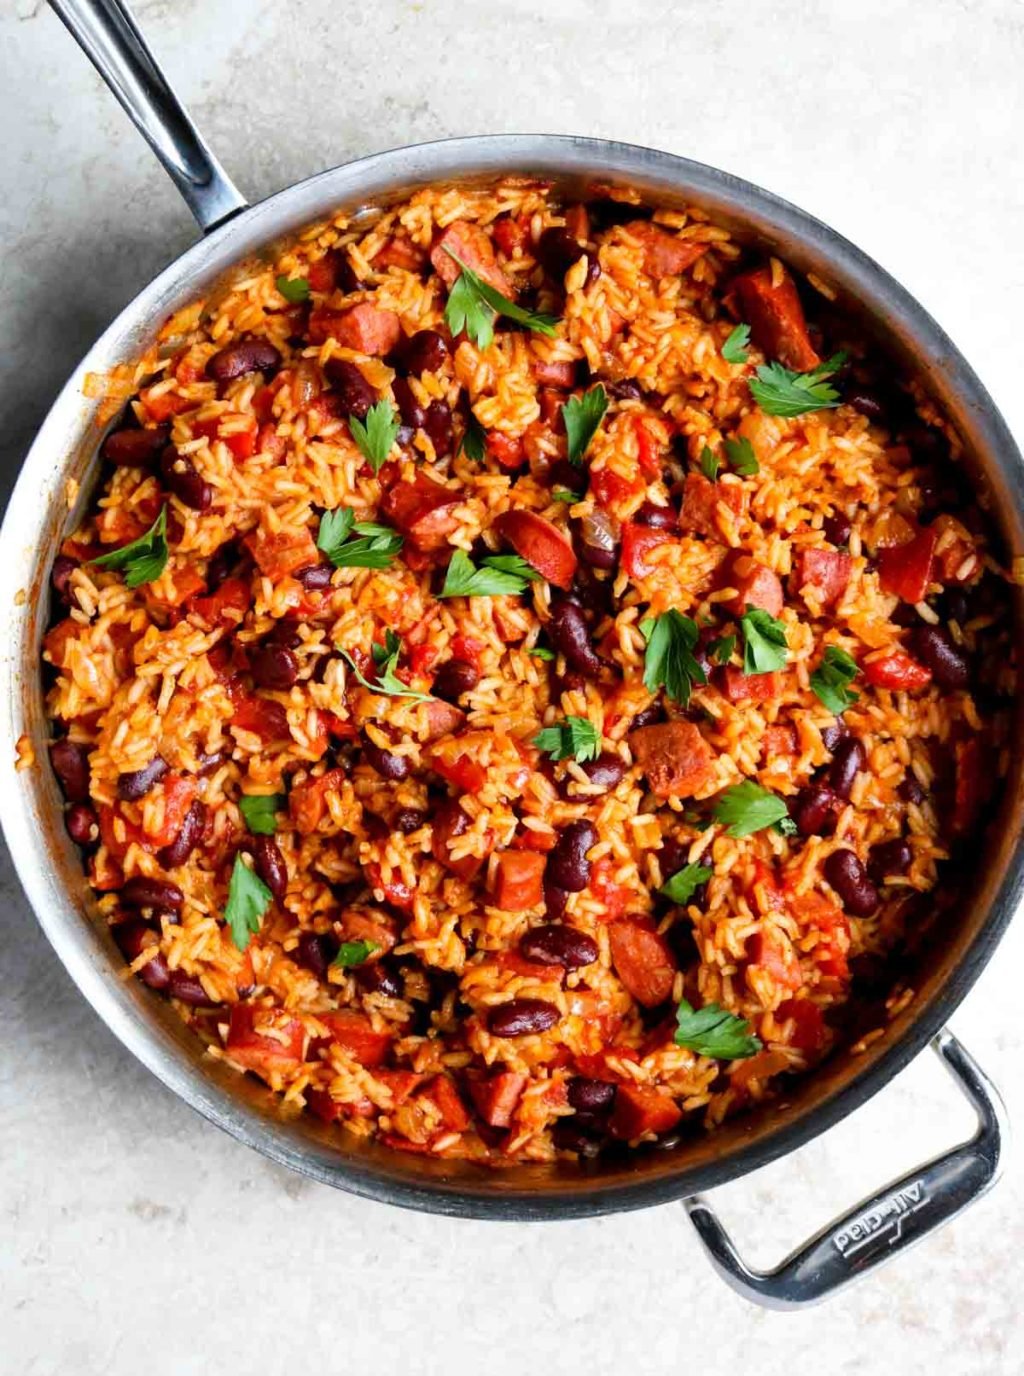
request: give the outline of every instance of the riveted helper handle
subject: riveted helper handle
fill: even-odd
[[[50,5],[71,33],[168,172],[204,233],[211,230],[248,204],[214,156],[158,66],[126,5],[119,0],[49,0]]]
[[[716,1270],[738,1293],[757,1304],[774,1309],[797,1308],[816,1303],[885,1262],[947,1222],[983,1195],[997,1180],[1007,1131],[1006,1113],[997,1091],[962,1044],[945,1028],[931,1041],[934,1049],[978,1114],[978,1130],[969,1140],[892,1183],[833,1222],[771,1271],[755,1271],[744,1263],[708,1202],[699,1195],[683,1201]]]

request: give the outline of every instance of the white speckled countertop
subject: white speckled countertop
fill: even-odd
[[[198,1119],[126,1054],[75,991],[34,922],[4,854],[0,992],[0,1372],[21,1376],[366,1370],[516,1376],[525,1371],[684,1373],[877,1373],[1012,1376],[1024,1369],[1024,1188],[1014,1159],[995,1194],[913,1252],[820,1310],[772,1315],[742,1303],[710,1272],[679,1206],[601,1220],[550,1225],[486,1225],[404,1213],[335,1193],[272,1165]],[[425,0],[346,5],[331,0],[139,0],[137,14],[160,59],[228,168],[253,198],[366,151],[452,134],[528,130],[589,133],[659,146],[734,171],[783,194],[837,227],[893,271],[943,323],[984,378],[1018,435],[1024,435],[1018,340],[1024,311],[1024,215],[1019,140],[1024,121],[1024,6],[1020,0],[783,0],[742,6],[733,0]],[[0,281],[0,486],[6,495],[26,446],[65,374],[110,317],[196,233],[169,183],[42,0],[7,0],[0,13],[0,235],[6,254]],[[716,1193],[722,1213],[753,1260],[766,1264],[880,1182],[947,1146],[971,1121],[945,1076],[925,1055],[861,1112],[788,1160]],[[1012,1115],[1024,1122],[1019,970],[1024,962],[1024,925],[1017,923],[953,1024],[1005,1093]]]

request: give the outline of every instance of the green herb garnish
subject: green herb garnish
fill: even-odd
[[[748,606],[740,621],[740,627],[744,637],[743,670],[746,675],[758,675],[782,669],[787,661],[788,650],[784,623],[758,607]]]
[[[360,452],[370,465],[372,472],[376,476],[387,459],[398,435],[400,424],[398,414],[389,399],[382,399],[369,408],[364,422],[354,415],[348,416],[349,431]]]
[[[259,932],[261,919],[273,901],[272,892],[244,862],[240,855],[236,855],[229,886],[228,900],[224,912],[225,920],[230,928],[234,943],[239,951],[245,951],[252,936]]]
[[[741,838],[772,826],[788,814],[788,806],[780,797],[750,780],[745,780],[724,791],[715,802],[712,811],[715,820],[727,827],[727,834],[735,838]]]
[[[700,471],[712,483],[716,481],[721,466],[719,457],[705,444],[700,457]]]
[[[712,868],[693,863],[689,863],[673,874],[661,888],[659,892],[671,901],[681,905],[687,903],[699,887],[710,879],[714,873]]]
[[[529,656],[542,661],[553,661],[556,657],[554,652],[549,648],[540,646],[536,646],[527,651]]]
[[[353,509],[342,507],[324,513],[321,518],[316,545],[336,567],[357,567],[380,569],[388,568],[403,547],[403,537],[388,527],[371,522],[355,522]]]
[[[169,550],[166,537],[166,506],[164,506],[150,529],[131,543],[89,561],[94,566],[124,572],[126,586],[131,589],[153,581],[161,575],[165,568],[169,557]]]
[[[239,799],[239,807],[248,829],[252,834],[271,835],[276,832],[276,813],[284,807],[287,800],[285,794],[259,795],[251,795],[243,794]]]
[[[706,675],[692,653],[698,641],[699,631],[696,622],[671,608],[657,617],[642,622],[640,628],[647,642],[643,681],[649,692],[654,693],[661,687],[665,688],[666,696],[684,706],[688,704],[692,686],[707,684]]]
[[[608,400],[605,390],[601,384],[597,384],[580,397],[572,397],[561,407],[568,443],[568,461],[578,466],[582,464],[584,455],[598,428],[607,410]]]
[[[810,685],[814,693],[825,706],[836,715],[840,715],[859,698],[859,694],[846,687],[858,675],[858,667],[855,660],[844,650],[834,645],[828,645],[825,650],[821,664],[810,674]]]
[[[417,701],[428,701],[431,695],[413,691],[394,673],[403,647],[400,637],[390,628],[385,631],[385,645],[371,644],[371,654],[376,670],[377,683],[371,683],[367,681],[348,652],[344,650],[339,651],[349,665],[358,682],[371,693],[408,698]]]
[[[452,556],[440,595],[442,598],[462,596],[520,595],[530,582],[540,578],[538,571],[518,555],[501,555],[487,556],[481,561],[482,567],[477,569],[464,551],[458,550]]]
[[[594,725],[586,718],[569,715],[564,723],[541,730],[533,740],[535,746],[556,761],[571,757],[582,763],[596,759],[600,752],[600,737]]]
[[[722,1060],[745,1059],[757,1053],[763,1047],[760,1039],[750,1033],[750,1023],[728,1012],[713,1002],[696,1011],[686,1000],[681,1000],[677,1012],[677,1027],[674,1037],[675,1044],[693,1050],[698,1054]]]
[[[337,954],[332,962],[332,966],[347,969],[363,964],[371,954],[380,949],[378,943],[365,940],[355,940],[341,943]]]
[[[721,354],[723,359],[732,364],[743,364],[747,362],[750,339],[750,326],[744,323],[735,326],[723,344]]]
[[[788,837],[798,834],[798,828],[796,823],[791,816],[788,815],[781,818],[773,824],[773,828],[777,833]]]
[[[445,312],[445,320],[453,336],[465,331],[477,348],[487,349],[493,340],[494,322],[498,316],[503,316],[536,332],[549,336],[555,333],[556,317],[526,310],[507,298],[464,264],[451,250],[444,249],[461,269],[460,275],[450,290]]]
[[[839,393],[825,380],[832,377],[845,360],[846,354],[840,351],[808,373],[796,373],[775,362],[760,366],[755,371],[756,375],[748,384],[753,398],[767,414],[790,418],[822,409],[832,409],[840,404]]]
[[[709,642],[707,648],[708,656],[714,658],[720,665],[728,664],[735,650],[737,639],[736,635],[727,635],[715,639]]]
[[[742,476],[750,476],[759,472],[759,464],[751,443],[745,436],[738,439],[725,439],[724,444],[729,462],[733,471]]]
[[[306,278],[289,278],[282,275],[277,277],[275,284],[279,294],[292,304],[299,304],[309,299],[310,293],[310,284]]]
[[[468,458],[475,462],[483,461],[486,450],[486,431],[471,410],[467,417],[464,432],[457,453],[464,452]]]
[[[581,500],[581,494],[565,489],[558,489],[552,493],[552,500],[562,503],[569,504],[574,504]]]

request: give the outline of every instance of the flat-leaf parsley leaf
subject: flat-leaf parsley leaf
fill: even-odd
[[[228,900],[224,912],[225,919],[230,929],[234,943],[239,951],[245,951],[252,935],[259,932],[262,917],[272,902],[272,892],[237,854],[230,879]]]
[[[859,698],[859,694],[851,690],[847,686],[858,675],[858,667],[855,660],[845,651],[834,645],[828,645],[825,650],[821,664],[810,674],[810,686],[823,705],[835,714],[840,715]]]
[[[726,826],[727,832],[732,837],[741,838],[772,826],[788,814],[788,807],[782,798],[750,780],[745,780],[724,791],[715,802],[712,812],[716,821]]]
[[[754,399],[766,414],[790,418],[822,409],[832,409],[840,404],[839,394],[827,379],[832,377],[845,360],[846,354],[840,351],[808,373],[795,373],[776,361],[756,368],[756,377],[749,380],[749,388]]]
[[[571,757],[582,763],[596,759],[600,751],[600,737],[594,725],[586,718],[569,715],[564,723],[541,730],[533,740],[533,744],[553,760],[559,760]]]
[[[369,408],[364,422],[354,415],[349,416],[348,421],[350,432],[360,452],[370,465],[372,472],[376,476],[387,459],[397,437],[400,426],[399,417],[389,399],[382,399]]]
[[[663,686],[668,697],[684,706],[688,704],[692,686],[707,684],[706,674],[692,653],[700,636],[696,622],[673,608],[640,624],[647,642],[643,681],[649,692],[654,693]]]
[[[276,287],[281,296],[291,304],[299,304],[309,299],[310,293],[310,284],[306,278],[289,278],[283,275],[276,278]]]
[[[782,669],[787,661],[788,650],[785,626],[783,622],[760,608],[749,606],[739,621],[744,640],[743,667],[745,675],[758,675]]]
[[[401,638],[390,628],[385,631],[385,645],[372,644],[371,653],[376,672],[376,683],[368,682],[349,653],[344,650],[340,651],[360,684],[372,693],[407,698],[417,701],[428,701],[430,696],[410,689],[395,673],[402,646]]]
[[[166,537],[167,514],[165,505],[148,531],[130,543],[90,561],[95,566],[124,572],[126,587],[133,589],[158,578],[166,566],[169,556],[169,550]]]
[[[239,800],[239,807],[248,829],[252,834],[271,835],[276,832],[276,814],[287,803],[285,794],[257,795],[242,794]]]
[[[363,964],[371,954],[379,949],[379,944],[372,941],[360,939],[341,943],[337,954],[331,964],[336,967],[345,969],[354,967]]]
[[[598,428],[607,410],[608,400],[605,390],[601,384],[597,384],[580,397],[572,397],[561,407],[568,443],[568,460],[575,465],[581,465],[586,451]]]
[[[525,326],[532,331],[551,336],[555,333],[556,317],[526,310],[507,298],[464,264],[451,250],[444,249],[461,269],[460,274],[450,290],[445,312],[445,320],[453,335],[459,335],[464,329],[478,349],[487,349],[493,340],[494,320],[500,315]]]
[[[722,346],[721,355],[724,360],[732,364],[743,364],[747,362],[750,337],[750,326],[744,323],[740,323],[734,327]]]
[[[452,556],[440,595],[443,598],[460,596],[519,595],[524,591],[529,582],[540,578],[540,573],[518,555],[504,555],[486,556],[482,561],[482,567],[477,569],[464,551],[458,549]]]
[[[674,1037],[675,1044],[693,1050],[698,1054],[717,1059],[744,1059],[754,1055],[761,1049],[762,1043],[758,1037],[750,1033],[750,1026],[747,1021],[727,1012],[717,1004],[711,1003],[697,1011],[685,1000],[681,1000],[677,1012],[677,1027]]]
[[[725,439],[724,444],[727,456],[732,470],[742,476],[751,476],[759,472],[759,464],[751,442],[745,436],[737,439]]]
[[[392,529],[372,522],[355,522],[353,510],[342,507],[324,513],[321,519],[316,544],[335,567],[357,567],[380,569],[388,568],[403,547],[403,537]]]
[[[688,863],[669,878],[659,891],[665,897],[678,904],[686,904],[698,888],[712,877],[713,871],[710,867],[692,863]]]

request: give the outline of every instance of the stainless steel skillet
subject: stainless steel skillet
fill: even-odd
[[[861,1057],[840,1053],[797,1084],[788,1098],[673,1151],[591,1166],[516,1167],[500,1172],[396,1153],[372,1143],[347,1142],[308,1120],[284,1118],[277,1099],[254,1081],[203,1061],[194,1040],[167,1005],[138,983],[119,979],[120,959],[102,926],[94,922],[77,855],[63,831],[59,793],[46,767],[14,771],[16,743],[26,736],[43,761],[47,734],[37,656],[48,615],[48,574],[61,533],[80,511],[96,475],[97,405],[82,393],[86,373],[103,373],[142,352],[168,314],[207,290],[238,261],[257,254],[338,206],[385,205],[423,184],[519,173],[547,176],[570,197],[595,180],[633,186],[664,204],[697,203],[743,238],[830,283],[841,302],[902,365],[916,372],[959,429],[976,479],[987,492],[1009,551],[1024,554],[1024,464],[997,410],[966,362],[928,314],[881,268],[820,222],[752,185],[696,163],[651,150],[591,139],[538,136],[474,137],[395,150],[328,171],[248,208],[172,93],[124,6],[115,0],[50,0],[181,190],[206,236],[142,291],[105,332],[68,380],[27,457],[0,536],[0,603],[3,632],[0,818],[25,890],[54,947],[82,991],[119,1038],[176,1093],[211,1120],[274,1159],[332,1185],[393,1204],[447,1214],[522,1220],[579,1217],[682,1199],[716,1266],[737,1290],[763,1303],[785,1308],[818,1300],[952,1217],[991,1185],[999,1168],[1004,1124],[997,1094],[944,1024],[986,962],[1016,907],[1024,880],[1022,744],[973,885],[956,926],[936,942],[915,973],[916,1000]],[[736,1177],[797,1148],[873,1095],[930,1041],[979,1114],[975,1137],[884,1189],[821,1233],[769,1274],[745,1267],[698,1191]],[[82,493],[68,512],[69,479]]]

